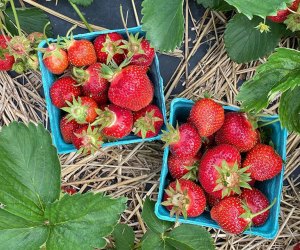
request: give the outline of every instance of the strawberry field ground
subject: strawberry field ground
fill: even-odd
[[[211,93],[216,100],[222,100],[221,104],[237,106],[235,99],[241,82],[252,77],[257,66],[265,61],[263,59],[247,64],[238,64],[230,60],[225,50],[224,41],[224,30],[228,18],[221,13],[195,6],[194,0],[185,6],[185,42],[181,49],[169,54],[159,55],[161,72],[164,79],[167,108],[174,97],[183,97],[196,100],[202,97],[205,92]],[[84,156],[72,153],[59,156],[62,166],[62,180],[63,186],[72,186],[80,192],[85,192],[91,189],[96,192],[104,192],[114,197],[126,196],[128,200],[128,207],[121,216],[121,222],[126,223],[134,229],[137,242],[143,235],[148,230],[141,217],[143,202],[148,195],[154,200],[157,195],[163,150],[161,142],[149,142],[124,146],[105,148],[92,155]],[[288,137],[287,158],[285,170],[280,217],[280,232],[274,240],[268,240],[254,236],[230,236],[221,230],[207,229],[212,235],[217,249],[284,249],[300,240],[300,179],[299,175],[300,157],[300,137],[292,132]],[[0,71],[0,126],[7,125],[13,121],[17,121],[41,123],[47,128],[49,124],[43,93],[40,72],[33,71],[17,76]],[[140,25],[140,3],[128,0],[114,1],[118,4],[100,0],[95,1],[93,5],[85,9],[88,22],[96,25],[94,30],[122,28],[122,24],[119,14],[119,4],[123,3],[123,10],[128,12],[128,27]],[[47,2],[39,1],[44,6],[40,6],[32,1],[23,1],[41,7],[50,7],[55,11],[64,14],[63,19],[58,17],[58,13],[52,12],[50,18],[53,23],[54,35],[63,34],[73,25],[65,17],[78,18],[66,2],[58,1],[58,7],[54,7],[54,1]],[[296,46],[296,39],[286,39],[281,42],[280,46],[290,48]],[[269,114],[277,113],[278,105],[277,100],[265,112]],[[88,32],[83,29],[77,29],[77,33]],[[115,17],[111,18],[114,9]],[[101,5],[107,5],[104,9]]]

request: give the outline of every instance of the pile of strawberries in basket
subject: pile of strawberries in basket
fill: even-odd
[[[104,141],[121,139],[133,132],[138,136],[144,138],[152,137],[158,134],[163,123],[163,117],[160,109],[152,103],[154,95],[154,87],[147,74],[149,68],[155,56],[155,51],[144,37],[139,38],[139,34],[134,35],[130,34],[127,41],[119,33],[100,34],[93,42],[84,39],[76,40],[71,37],[61,39],[56,43],[50,43],[44,51],[43,62],[50,72],[57,75],[64,74],[57,80],[53,84],[50,89],[50,95],[53,105],[65,112],[60,123],[60,129],[65,143],[72,143],[83,152],[88,153],[98,149]],[[72,72],[72,76],[65,74],[67,69]]]
[[[187,122],[180,125],[175,128],[168,124],[168,131],[164,131],[162,138],[169,147],[170,152],[168,160],[169,172],[173,180],[165,190],[163,205],[169,210],[172,216],[197,217],[203,213],[207,205],[211,208],[210,213],[212,218],[227,232],[237,234],[242,232],[250,226],[259,226],[265,223],[269,215],[269,210],[276,200],[270,202],[262,192],[253,186],[256,181],[262,182],[273,178],[281,172],[283,162],[281,158],[270,145],[261,144],[260,133],[252,121],[245,113],[237,112],[225,112],[222,106],[207,97],[195,103],[192,108]]]

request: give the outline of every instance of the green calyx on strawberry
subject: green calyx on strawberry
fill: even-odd
[[[109,35],[106,35],[105,41],[103,44],[103,48],[102,46],[101,52],[103,52],[107,54],[107,59],[106,63],[108,63],[112,61],[113,57],[117,54],[124,54],[124,51],[121,45],[123,41],[121,40],[112,41]]]
[[[119,47],[125,49],[128,51],[127,56],[129,58],[135,55],[136,54],[144,54],[145,52],[142,48],[141,43],[144,38],[143,37],[139,38],[139,33],[134,34],[136,35],[130,34],[128,40],[129,41],[123,40],[124,45],[122,45]]]
[[[175,126],[174,128],[171,124],[166,124],[167,130],[168,131],[162,130],[162,133],[161,140],[165,142],[164,148],[165,147],[166,147],[174,143],[175,143],[179,142],[180,138],[179,126],[177,122],[176,128]]]
[[[102,130],[106,127],[108,127],[112,125],[116,120],[117,119],[115,113],[111,111],[110,111],[108,107],[105,107],[104,110],[102,110],[98,109],[97,112],[98,116],[95,121],[92,125],[95,126],[99,126],[100,128],[100,130]]]
[[[219,174],[220,177],[216,180],[217,186],[215,187],[213,191],[215,192],[221,190],[222,190],[222,198],[227,197],[225,196],[230,196],[232,193],[241,194],[241,187],[244,188],[251,189],[251,187],[248,183],[250,180],[251,182],[250,173],[245,172],[249,169],[249,167],[239,168],[239,166],[237,162],[235,162],[233,166],[229,166],[227,162],[224,159],[221,164],[221,166],[215,166],[215,168]]]
[[[89,74],[85,69],[81,68],[73,67],[72,72],[72,74],[78,83],[78,85],[83,85],[89,78]]]
[[[291,30],[293,32],[295,32],[300,30],[300,9],[299,7],[297,13],[293,13],[289,15],[288,16],[286,20],[285,19],[284,24],[286,24],[287,28]]]
[[[119,66],[113,61],[110,62],[109,65],[103,64],[101,64],[101,77],[105,78],[106,79],[110,82],[112,82],[115,76],[121,72],[123,68],[125,68],[130,63],[130,59],[125,59]]]

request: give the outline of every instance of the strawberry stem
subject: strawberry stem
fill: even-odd
[[[23,35],[22,34],[20,25],[16,10],[14,2],[14,0],[10,0],[11,7],[14,15],[14,17],[16,24],[19,36]]]
[[[120,5],[120,13],[123,25],[125,29],[127,37],[128,37],[128,40],[130,38],[129,33],[127,27],[127,25],[124,18],[123,12],[122,5]]]
[[[251,215],[251,218],[253,218],[257,216],[262,214],[270,209],[275,203],[277,199],[275,197],[273,201],[267,208],[266,206],[266,208],[262,210],[257,213]]]
[[[87,29],[91,32],[93,32],[93,30],[90,25],[87,21],[86,19],[79,9],[76,4],[75,4],[71,1],[69,0],[69,2],[82,21],[85,25]]]

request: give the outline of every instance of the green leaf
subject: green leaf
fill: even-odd
[[[171,51],[180,46],[182,42],[184,33],[183,1],[184,0],[144,0],[142,3],[142,12],[143,16],[142,21],[142,29],[147,32],[146,37],[151,43],[154,48],[161,51]]]
[[[36,126],[31,123],[27,126],[22,123],[13,122],[8,126],[4,126],[0,134],[0,202],[4,205],[6,210],[11,213],[22,218],[37,222],[44,221],[43,212],[47,204],[53,202],[60,197],[60,165],[56,150],[52,145],[51,137],[48,131],[41,125]]]
[[[183,224],[178,227],[177,227],[166,235],[166,241],[168,244],[173,246],[180,250],[213,250],[215,249],[213,241],[210,234],[203,228],[198,226],[192,225]]]
[[[148,230],[144,235],[141,241],[141,249],[144,250],[175,250],[176,248],[171,246],[167,244],[163,237],[164,237],[164,235],[153,232],[150,230]]]
[[[244,1],[238,0],[225,0],[227,3],[235,7],[239,13],[241,13],[245,15],[250,19],[255,15],[264,18],[267,16],[277,15],[276,14],[278,10],[286,9],[289,4],[293,2],[293,0],[242,0]]]
[[[291,89],[282,94],[280,101],[279,111],[280,119],[282,126],[287,128],[290,131],[295,131],[300,134],[300,103],[299,99],[300,95],[300,85],[293,89],[294,90]]]
[[[22,218],[12,214],[3,209],[0,209],[0,243],[1,249],[26,250],[31,250],[40,249],[40,247],[47,239],[49,232],[49,228],[44,226],[40,223],[31,222]]]
[[[18,8],[16,9],[20,24],[22,30],[29,34],[33,32],[39,32],[43,33],[44,26],[49,22],[49,19],[47,15],[40,9],[36,8],[32,7],[34,8]],[[7,28],[12,34],[13,35],[18,35],[18,33],[17,29],[14,24],[15,22],[14,16],[11,8],[7,8],[5,11],[5,24]],[[48,36],[52,36],[52,27],[48,26],[47,30],[47,34]]]
[[[159,233],[163,233],[167,230],[171,228],[174,224],[174,223],[166,221],[161,220],[157,218],[154,212],[155,204],[155,202],[150,200],[148,196],[145,201],[143,206],[142,217],[144,221],[150,229],[154,232]]]
[[[78,194],[70,196],[66,195],[60,200],[52,204],[48,205],[45,212],[45,216],[49,221],[52,229],[47,242],[47,250],[67,250],[104,248],[106,244],[104,237],[111,234],[119,218],[119,214],[124,211],[126,198],[112,199],[101,194],[86,193],[82,195]]]
[[[133,229],[129,226],[125,224],[117,224],[115,228],[114,227],[113,235],[115,242],[116,249],[123,250],[129,250],[133,249],[134,244],[134,240],[135,238]]]
[[[200,4],[204,6],[202,7],[209,8],[216,10],[223,11],[225,11],[232,10],[234,8],[228,4],[228,3],[223,0],[196,0],[198,4]]]
[[[68,0],[70,1],[75,4],[76,4],[86,7],[92,4],[93,2],[93,0]]]
[[[228,23],[225,32],[225,44],[229,57],[233,60],[238,63],[243,63],[258,59],[270,53],[275,49],[279,42],[281,38],[282,34],[284,30],[284,26],[281,24],[274,23],[270,21],[266,21],[266,23],[270,28],[270,32],[265,32],[261,33],[256,27],[258,26],[260,22],[264,22],[264,20],[258,17],[254,17],[251,21],[245,16],[241,14],[236,14]]]

